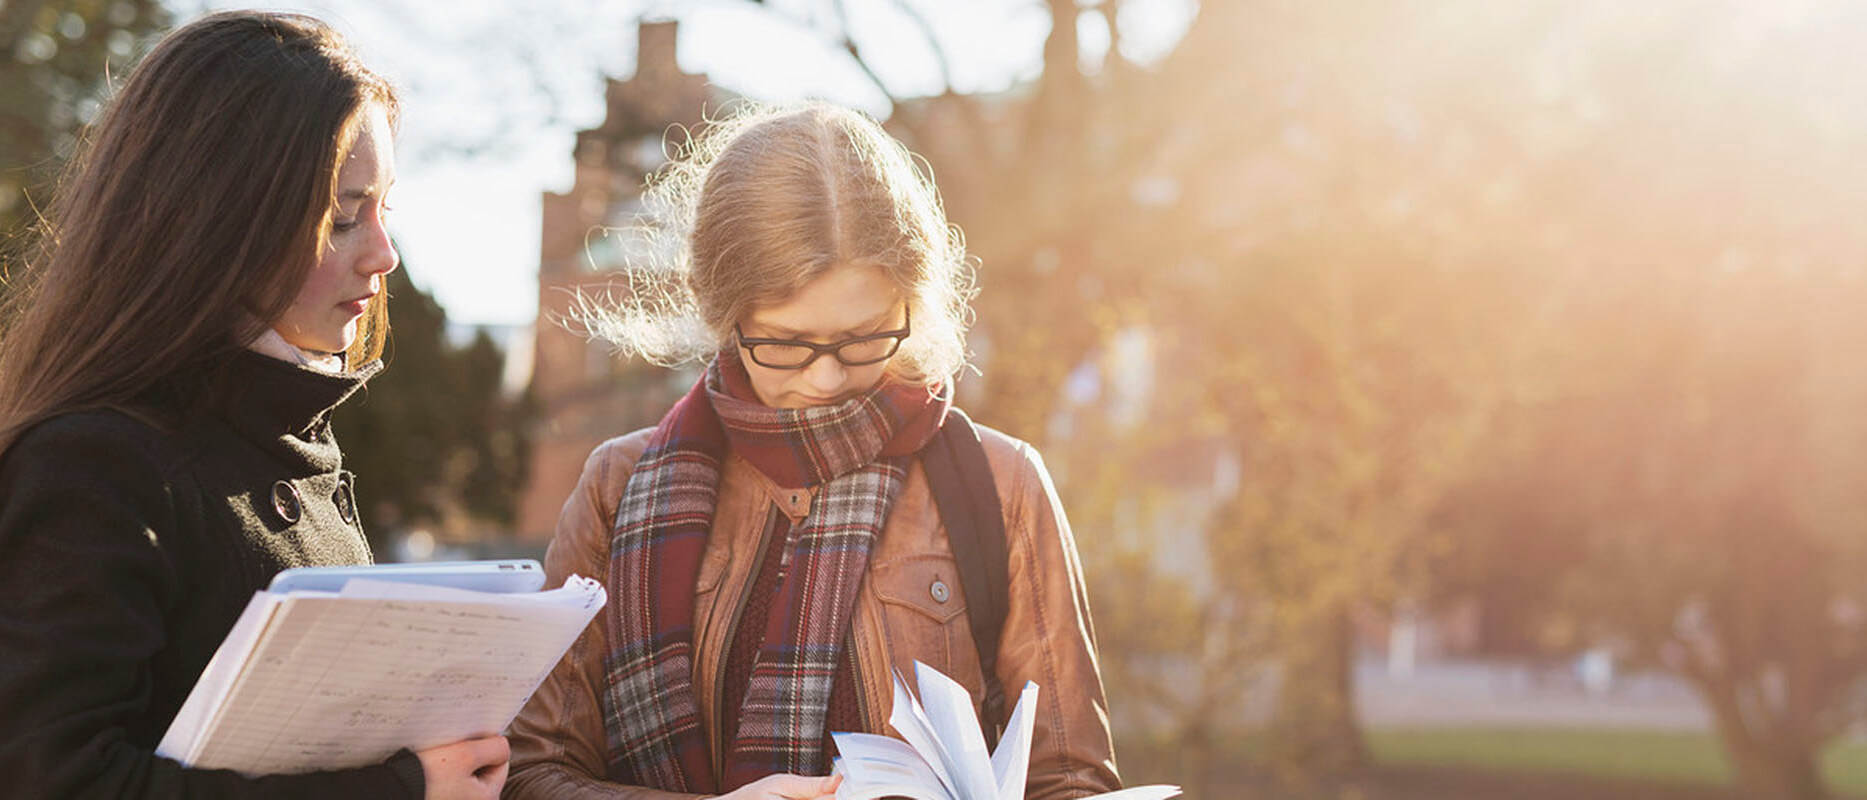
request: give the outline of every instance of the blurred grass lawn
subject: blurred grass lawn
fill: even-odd
[[[1713,734],[1591,729],[1518,729],[1460,728],[1456,729],[1392,729],[1371,731],[1368,738],[1376,760],[1385,764],[1477,767],[1489,770],[1571,773],[1589,776],[1728,785],[1732,774]],[[1831,790],[1841,795],[1867,796],[1867,742],[1857,738],[1832,745],[1823,755],[1822,766]]]
[[[1714,734],[1609,729],[1521,728],[1436,728],[1428,729],[1377,729],[1368,733],[1380,780],[1412,784],[1421,791],[1397,796],[1454,797],[1420,787],[1455,785],[1462,774],[1494,787],[1521,774],[1523,791],[1513,796],[1587,796],[1640,797],[1732,798],[1731,773]],[[1189,783],[1176,748],[1162,741],[1123,739],[1116,747],[1125,781],[1132,783]],[[1220,741],[1210,768],[1211,787],[1237,789],[1258,785],[1262,794],[1265,779],[1258,757],[1264,752],[1262,733]],[[1822,764],[1829,790],[1838,798],[1867,798],[1867,740],[1857,738],[1832,745],[1823,755]],[[1571,777],[1576,795],[1552,790]]]

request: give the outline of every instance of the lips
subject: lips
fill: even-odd
[[[344,301],[338,304],[338,307],[350,312],[353,315],[359,315],[363,313],[367,310],[369,302],[375,295],[373,292],[359,297]]]

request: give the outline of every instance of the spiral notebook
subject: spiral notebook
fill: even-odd
[[[601,583],[572,575],[562,588],[541,592],[504,594],[353,578],[339,591],[258,592],[217,651],[158,746],[157,753],[193,767],[231,769],[248,775],[285,774],[376,764],[404,747],[416,750],[503,731],[607,600]]]

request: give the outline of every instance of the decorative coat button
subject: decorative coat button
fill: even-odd
[[[357,524],[357,514],[351,480],[347,477],[341,479],[333,495],[333,501],[340,517],[345,523],[352,525]]]
[[[931,595],[936,602],[944,604],[950,599],[950,591],[948,585],[941,580],[937,579],[932,584],[930,588]]]
[[[293,484],[287,481],[281,480],[275,482],[272,487],[271,496],[274,510],[286,524],[294,524],[300,519],[302,512],[302,503],[297,490]]]

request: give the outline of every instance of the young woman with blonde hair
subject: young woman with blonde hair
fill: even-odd
[[[362,65],[342,38],[317,20],[297,15],[231,12],[211,15],[171,32],[134,70],[93,127],[60,191],[35,253],[12,273],[0,347],[0,612],[0,771],[9,798],[165,798],[496,797],[504,778],[508,745],[495,736],[397,755],[376,766],[303,775],[249,776],[185,767],[153,751],[214,652],[254,593],[285,567],[366,563],[372,558],[357,519],[353,484],[329,427],[330,412],[375,373],[386,330],[384,278],[399,263],[384,226],[384,198],[395,178],[391,138],[399,104],[389,83]]]
[[[754,110],[714,126],[650,188],[671,262],[650,265],[621,307],[584,316],[593,332],[660,364],[707,358],[704,374],[656,427],[613,439],[595,450],[563,512],[546,560],[550,576],[605,574],[612,600],[514,723],[511,798],[682,797],[719,794],[737,800],[828,796],[832,731],[887,732],[893,674],[920,660],[950,675],[983,699],[988,685],[1041,687],[1028,788],[1030,798],[1074,797],[1118,788],[1084,585],[1065,517],[1041,461],[1029,445],[982,427],[983,448],[1002,509],[1009,591],[997,649],[983,654],[969,633],[969,604],[921,456],[952,415],[951,384],[964,364],[971,281],[963,244],[944,218],[934,187],[906,150],[871,120],[849,110],[813,105],[789,110]]]

